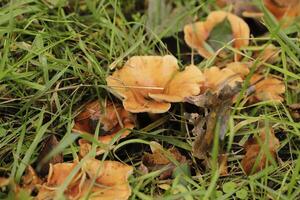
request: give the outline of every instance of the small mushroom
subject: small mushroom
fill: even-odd
[[[119,139],[124,138],[129,135],[131,131],[135,126],[135,121],[132,115],[124,109],[122,105],[108,101],[104,102],[98,101],[100,100],[95,100],[85,106],[84,110],[75,118],[75,124],[72,130],[79,133],[88,135],[93,136],[96,131],[97,124],[100,123],[100,125],[98,141],[104,144],[109,144],[119,132],[123,132],[119,138]],[[90,142],[85,139],[80,139],[79,141],[80,149],[79,154],[83,157],[91,150],[91,146]],[[105,152],[105,148],[97,148],[97,154],[101,154]]]
[[[275,102],[282,102],[283,100],[282,96],[281,96],[285,91],[285,87],[284,83],[280,80],[276,78],[272,77],[267,77],[263,79],[263,76],[259,74],[255,74],[251,77],[250,82],[250,84],[255,86],[255,93],[251,96],[250,97],[249,101],[251,102],[264,101],[271,100]]]
[[[67,199],[81,199],[84,197],[88,197],[88,199],[102,199],[113,200],[115,199],[124,200],[128,199],[131,194],[131,189],[128,182],[128,177],[132,174],[133,168],[129,166],[116,161],[102,161],[94,159],[88,159],[83,161],[82,165],[79,170],[75,175],[65,190],[64,194]],[[55,197],[57,189],[62,185],[75,169],[80,164],[77,162],[73,162],[69,163],[62,163],[51,165],[50,166],[47,182],[45,182],[38,193],[36,199],[39,200],[51,199]]]
[[[130,129],[134,128],[134,121],[133,116],[122,107],[122,105],[108,101],[105,102],[105,105],[101,106],[101,102],[99,100],[95,100],[85,106],[84,110],[75,118],[75,124],[73,128],[73,131],[81,133],[94,134],[98,122],[100,122],[100,129],[99,136],[98,140],[103,143],[107,144],[114,138],[116,134],[124,128],[125,129],[122,134],[121,138],[125,137],[131,132]]]
[[[264,0],[264,4],[269,11],[279,20],[280,20],[286,17],[287,18],[288,18],[290,22],[291,20],[300,15],[300,1],[298,0]]]
[[[234,39],[233,43],[233,47],[238,49],[242,47],[248,46],[249,42],[250,32],[248,25],[244,21],[243,19],[235,15],[228,12],[222,11],[213,11],[207,17],[206,21],[202,22],[197,22],[189,24],[184,27],[184,38],[187,44],[192,48],[197,50],[199,54],[205,58],[211,58],[215,52],[212,52],[207,49],[205,41],[209,38],[210,34],[215,27],[222,22],[227,19],[229,22],[231,27],[233,39]],[[240,56],[236,55],[236,60],[238,60]]]
[[[125,64],[122,69],[115,71],[112,76],[107,77],[107,84],[111,90],[119,95],[123,98],[123,104],[125,109],[134,113],[144,112],[157,113],[163,113],[169,110],[172,102],[183,102],[186,97],[196,95],[200,93],[200,88],[199,86],[204,80],[202,73],[196,66],[192,65],[186,67],[184,71],[179,71],[179,69],[176,58],[170,55],[165,56],[135,56],[129,59]]]
[[[235,73],[240,75],[240,77],[244,79],[250,72],[249,67],[249,63],[237,62],[231,62],[226,65],[226,68],[229,69]]]

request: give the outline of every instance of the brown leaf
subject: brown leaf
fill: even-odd
[[[55,148],[56,148],[59,143],[55,135],[51,135],[45,140],[37,159],[37,163],[38,163],[36,170],[41,177],[45,177],[47,174],[49,170],[49,166],[50,162],[52,164],[59,163],[63,162],[63,157],[62,153],[60,153],[49,158],[49,160],[45,160],[45,159],[51,151]]]
[[[215,54],[207,50],[205,46],[205,42],[209,37],[211,32],[215,26],[222,22],[227,18],[230,23],[234,40],[233,46],[238,49],[242,47],[248,46],[249,42],[250,32],[248,25],[242,19],[235,15],[227,12],[221,11],[214,11],[209,14],[205,22],[198,22],[191,24],[186,25],[184,28],[184,38],[186,43],[192,48],[197,50],[199,54],[205,58],[209,58]],[[239,57],[236,58],[239,59]]]
[[[154,171],[167,167],[167,170],[162,173],[159,177],[161,180],[166,179],[171,177],[173,172],[176,167],[176,165],[171,161],[170,157],[180,163],[185,163],[186,161],[186,157],[182,155],[181,154],[175,147],[171,148],[170,148],[164,152],[163,147],[159,144],[155,142],[151,142],[151,144],[152,154],[146,152],[142,158],[142,167],[146,167],[148,169],[145,171]]]
[[[197,67],[193,65],[186,67],[184,71],[180,71],[175,57],[168,55],[166,56],[135,56],[129,59],[125,64],[122,69],[116,71],[106,79],[109,87],[123,98],[123,104],[125,109],[135,113],[142,112],[163,113],[169,110],[172,102],[182,102],[185,97],[200,94],[200,89],[199,85],[204,81],[202,73]]]
[[[272,159],[276,160],[276,153],[280,145],[279,141],[276,137],[274,133],[273,129],[268,130],[262,129],[260,133],[258,138],[251,138],[246,142],[244,146],[246,153],[241,163],[246,174],[250,174],[253,172],[257,172],[265,168],[267,164],[267,163],[271,163],[271,161],[268,155],[271,155]],[[269,152],[267,153],[263,147],[265,147]]]
[[[228,166],[227,164],[228,160],[228,156],[225,154],[221,154],[218,156],[219,166],[219,172],[221,176],[227,176],[228,174]]]

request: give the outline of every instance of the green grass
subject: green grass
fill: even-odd
[[[176,46],[175,54],[181,61],[181,67],[189,63],[183,59],[187,55],[178,48],[185,45],[180,33],[184,23],[192,21],[196,16],[201,19],[216,7],[214,1],[192,1],[174,0],[173,4],[178,10],[170,14],[169,8],[161,8],[160,13],[155,13],[147,18],[147,12],[140,1],[130,0],[79,0],[67,1],[33,0],[11,1],[1,0],[0,6],[0,176],[9,176],[18,182],[27,166],[35,163],[43,140],[53,133],[61,140],[60,144],[55,151],[63,152],[65,160],[75,160],[78,149],[76,139],[81,136],[72,133],[73,122],[77,109],[90,100],[112,98],[106,86],[105,77],[110,73],[110,69],[120,67],[132,55],[163,55],[170,54],[169,46]],[[204,170],[196,159],[192,157],[191,150],[194,137],[187,133],[185,127],[186,121],[177,112],[185,108],[177,104],[170,111],[141,129],[137,129],[128,137],[118,143],[112,151],[100,158],[107,159],[120,160],[134,166],[135,170],[130,179],[132,190],[132,199],[238,199],[234,194],[241,189],[248,189],[248,199],[300,199],[300,193],[300,131],[300,124],[293,120],[287,105],[300,102],[300,44],[299,40],[300,26],[296,23],[285,29],[280,29],[278,24],[270,14],[265,11],[265,23],[270,32],[261,38],[252,38],[252,45],[244,50],[250,56],[255,43],[259,44],[273,42],[282,49],[279,61],[274,64],[255,62],[264,66],[265,73],[271,73],[282,77],[287,88],[283,104],[276,105],[269,102],[262,102],[252,105],[245,104],[242,94],[230,117],[224,147],[229,156],[230,176],[220,177],[216,168],[217,156],[219,149],[219,140],[215,138],[212,156],[212,168]],[[280,157],[284,160],[277,165],[272,165],[254,175],[246,176],[241,169],[240,162],[242,158],[242,146],[251,134],[257,134],[258,123],[270,123],[280,137]],[[182,151],[191,161],[192,177],[181,173],[170,182],[158,179],[160,170],[144,175],[139,173],[138,168],[144,150],[148,149],[148,145],[153,139],[166,147],[173,145]],[[223,185],[229,182],[235,183],[235,188],[228,193],[223,193]],[[204,61],[196,64],[201,68],[213,65],[214,60]],[[171,184],[168,190],[159,189],[158,186],[165,183]],[[166,44],[164,38],[172,38],[174,42]],[[179,128],[174,129],[172,123],[179,124]],[[63,192],[64,184],[58,192]],[[0,190],[0,198],[5,196]]]

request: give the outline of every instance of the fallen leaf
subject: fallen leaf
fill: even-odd
[[[85,106],[84,110],[75,118],[75,124],[73,128],[73,131],[78,133],[87,134],[91,136],[95,133],[98,122],[100,123],[100,127],[98,140],[103,144],[107,144],[121,131],[123,131],[119,139],[124,138],[128,135],[135,126],[135,121],[132,115],[124,109],[122,105],[108,101],[105,102],[104,105],[100,105],[103,103],[98,100],[95,100]],[[79,143],[81,147],[80,155],[82,156],[86,155],[87,151],[89,148],[89,142],[84,139],[80,139]],[[100,147],[97,152],[105,152]]]
[[[55,148],[56,148],[59,143],[55,135],[50,135],[43,143],[43,145],[40,151],[36,162],[38,163],[36,169],[37,173],[42,177],[45,177],[47,174],[49,170],[49,164],[62,163],[63,161],[63,157],[62,153],[60,153],[56,155],[53,156],[47,160],[45,160],[45,159],[51,151]]]
[[[255,90],[254,94],[250,96],[249,101],[251,102],[264,101],[271,100],[275,102],[282,102],[283,100],[282,96],[281,96],[285,91],[285,87],[284,83],[280,80],[270,76],[263,79],[263,76],[259,74],[255,74],[251,77],[250,82],[250,84],[254,86]]]
[[[163,113],[169,110],[172,102],[182,102],[185,97],[200,94],[200,88],[199,86],[204,80],[202,73],[195,65],[187,66],[184,71],[180,71],[175,57],[168,55],[166,56],[135,56],[129,59],[125,64],[122,69],[116,71],[106,79],[109,87],[115,92],[123,98],[123,104],[125,109],[131,112],[137,113],[140,112]]]
[[[211,58],[215,53],[206,48],[205,43],[209,38],[215,27],[219,24],[223,22],[227,19],[231,26],[233,42],[233,47],[238,49],[242,47],[248,46],[249,42],[250,32],[248,25],[242,19],[235,15],[227,12],[221,11],[214,11],[209,14],[205,22],[197,22],[189,24],[184,27],[184,38],[186,43],[192,48],[197,50],[199,54],[205,58]],[[240,56],[236,54],[236,60],[238,60]]]
[[[225,154],[220,154],[218,157],[219,166],[219,170],[220,176],[227,176],[228,174],[228,166],[227,164],[228,160],[228,156]]]
[[[229,117],[230,117],[231,107],[234,101],[234,98],[241,89],[241,84],[243,81],[240,74],[246,73],[242,70],[238,70],[235,72],[228,68],[220,69],[217,67],[212,67],[205,70],[204,75],[206,81],[203,85],[205,93],[200,95],[187,98],[186,101],[197,106],[202,108],[209,109],[209,112],[205,118],[206,129],[203,132],[203,127],[204,123],[200,116],[196,119],[194,119],[194,128],[192,132],[196,137],[193,143],[192,150],[193,155],[199,159],[206,159],[209,155],[215,134],[215,130],[216,124],[220,124],[218,135],[220,140],[223,140],[227,129]],[[234,66],[235,70],[238,67]]]
[[[271,163],[271,161],[269,155],[271,155],[272,159],[276,160],[276,153],[280,145],[279,141],[276,137],[274,133],[273,129],[270,128],[270,129],[266,131],[265,128],[261,130],[259,135],[258,138],[251,138],[245,143],[244,148],[246,152],[245,156],[244,157],[241,162],[241,163],[246,174],[250,174],[253,172],[257,172],[265,168],[267,164],[267,163]],[[267,153],[263,147],[265,147],[269,152]]]
[[[182,155],[181,154],[175,147],[170,148],[165,151],[164,151],[162,146],[159,144],[155,142],[151,142],[152,152],[153,153],[145,153],[143,157],[142,158],[142,167],[146,167],[148,172],[159,170],[164,168],[168,168],[161,174],[160,173],[159,179],[163,180],[171,177],[174,171],[177,166],[172,162],[172,158],[173,159],[180,163],[178,164],[182,164],[186,163],[186,157]]]

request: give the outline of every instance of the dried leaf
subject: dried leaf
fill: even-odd
[[[212,94],[209,89],[203,94],[198,96],[187,98],[187,102],[191,103],[197,106],[205,108],[211,110],[206,118],[206,129],[204,133],[201,129],[203,121],[203,120],[199,119],[195,120],[193,132],[197,136],[193,144],[192,152],[194,156],[200,159],[206,159],[211,149],[212,144],[215,134],[215,130],[216,124],[219,124],[219,130],[218,135],[220,140],[223,140],[227,129],[229,117],[230,117],[231,108],[234,98],[233,98],[241,89],[241,83],[239,82],[235,84],[232,88],[228,83],[216,94]],[[202,132],[197,133],[197,130]]]
[[[276,153],[280,145],[279,141],[276,137],[273,130],[271,129],[268,130],[262,129],[260,133],[259,138],[251,138],[246,142],[244,146],[246,153],[241,163],[246,174],[250,174],[253,172],[257,172],[265,168],[267,164],[272,162],[268,156],[269,154],[275,161],[276,159]],[[265,152],[264,148],[262,147],[265,147],[269,152]]]
[[[218,158],[219,164],[219,172],[221,176],[227,176],[228,174],[228,166],[227,164],[228,160],[228,156],[225,154],[220,154]]]
[[[123,68],[114,72],[112,76],[110,76],[106,79],[109,87],[124,98],[123,103],[125,109],[131,112],[143,112],[162,113],[168,111],[171,105],[170,102],[182,102],[185,97],[200,94],[200,88],[199,86],[204,80],[202,73],[196,66],[187,66],[184,71],[180,71],[175,57],[168,55],[166,56],[135,56],[129,59],[123,67]]]
[[[250,80],[250,84],[255,86],[255,92],[251,97],[250,95],[249,101],[251,102],[264,101],[271,100],[275,102],[282,102],[283,100],[282,96],[281,96],[285,91],[285,87],[284,83],[280,80],[272,77],[267,77],[259,82],[257,81],[263,78],[263,76],[258,74],[254,74],[251,78]]]
[[[226,19],[230,22],[231,27],[232,31],[232,35],[235,40],[234,41],[233,46],[238,49],[242,47],[248,46],[249,42],[250,31],[248,26],[242,19],[235,15],[227,12],[221,11],[214,11],[209,14],[205,22],[198,22],[191,24],[186,25],[184,28],[184,34],[185,34],[184,38],[186,43],[192,48],[197,50],[199,54],[205,58],[210,58],[216,52],[210,52],[205,46],[205,42],[209,37],[214,28],[215,27]],[[235,57],[238,61],[239,56]],[[226,32],[225,34],[227,34],[227,30]]]
[[[62,153],[60,153],[49,158],[49,160],[45,160],[45,159],[52,150],[57,147],[58,143],[59,143],[55,135],[52,135],[45,140],[38,157],[37,160],[38,165],[36,169],[36,170],[41,177],[45,177],[47,174],[49,170],[49,164],[52,164],[59,163],[63,162],[63,157]]]
[[[152,152],[152,154],[146,152],[142,158],[142,165],[147,168],[147,171],[154,171],[167,167],[167,170],[162,173],[159,177],[161,180],[166,179],[171,177],[176,167],[176,165],[171,161],[170,157],[175,160],[182,164],[186,162],[186,158],[174,147],[169,149],[164,152],[163,147],[159,144],[155,142],[151,142]]]

